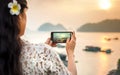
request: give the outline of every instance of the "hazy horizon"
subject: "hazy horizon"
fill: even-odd
[[[120,6],[119,7],[120,1],[120,0],[94,0],[90,1],[86,0],[43,0],[29,0],[28,2],[28,6],[29,8],[27,12],[27,19],[28,17],[27,27],[33,30],[35,30],[41,25],[47,22],[49,22],[55,25],[60,24],[64,25],[67,29],[76,30],[76,28],[80,27],[80,25],[82,25],[86,23],[94,23],[99,22],[106,19],[120,19],[120,14],[119,16],[120,10],[118,10]],[[104,5],[100,6],[100,3],[103,2],[102,4],[105,4],[106,2],[106,5]],[[105,8],[107,4],[108,3],[109,8]],[[103,6],[104,8],[101,7]]]

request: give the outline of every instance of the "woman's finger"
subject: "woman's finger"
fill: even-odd
[[[73,32],[71,39],[72,40],[76,41],[76,39],[75,32]]]
[[[53,44],[50,46],[55,47],[57,46],[57,43],[51,43]]]
[[[46,44],[50,44],[50,40],[51,42],[50,38],[48,38],[45,43]]]

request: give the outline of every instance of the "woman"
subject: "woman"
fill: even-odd
[[[75,37],[75,33],[73,33],[71,40],[67,38],[66,49],[68,57],[68,68],[65,67],[59,57],[57,53],[53,52],[52,45],[53,45],[49,39],[45,42],[48,44],[31,44],[28,42],[21,39],[20,40],[20,36],[24,34],[24,32],[26,24],[26,16],[27,4],[26,0],[0,0],[0,75],[77,75],[76,67],[74,61],[74,51],[76,38]],[[49,46],[50,44],[51,46]]]

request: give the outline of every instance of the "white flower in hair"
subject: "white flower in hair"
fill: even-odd
[[[10,14],[13,15],[19,15],[20,13],[21,8],[20,4],[17,4],[19,3],[15,0],[12,1],[14,2],[10,2],[8,5],[8,8],[10,8]]]

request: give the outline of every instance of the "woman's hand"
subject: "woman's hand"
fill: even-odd
[[[53,43],[51,40],[51,38],[48,38],[45,43],[46,44],[47,44],[53,47],[56,47],[56,43]]]
[[[68,56],[71,55],[75,54],[74,53],[74,50],[76,45],[76,41],[75,32],[73,32],[71,39],[67,39],[66,45],[66,49]]]

